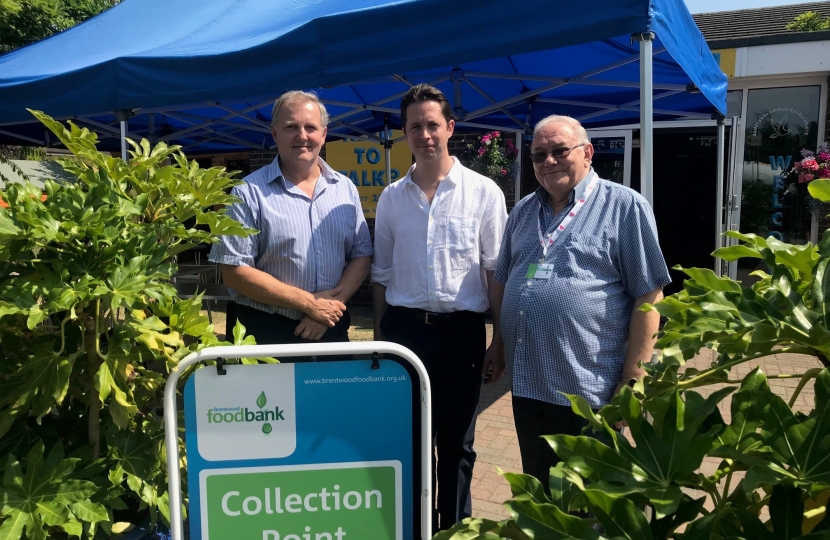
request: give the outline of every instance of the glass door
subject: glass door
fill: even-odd
[[[631,185],[632,130],[628,129],[618,130],[588,130],[588,135],[594,148],[594,155],[592,161],[592,166],[600,178],[607,179],[621,184],[627,187]]]

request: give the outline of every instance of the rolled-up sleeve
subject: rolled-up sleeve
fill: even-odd
[[[356,208],[356,218],[354,238],[348,256],[349,260],[373,255],[373,249],[371,237],[363,212],[359,193],[354,185],[349,181],[348,183],[350,190],[352,201]]]
[[[671,283],[671,279],[659,244],[656,226],[652,210],[644,200],[636,200],[630,206],[620,232],[619,241],[620,274],[622,283],[625,289],[631,297],[637,298]]]
[[[376,211],[376,215],[374,237],[374,256],[373,263],[371,267],[371,281],[388,287],[391,276],[394,241],[389,215],[389,210],[388,206],[390,198],[384,196],[387,190],[384,190],[379,199]]]
[[[244,237],[233,235],[218,236],[218,242],[212,246],[209,257],[211,262],[236,266],[256,267],[259,250],[259,234]],[[232,194],[242,199],[229,207],[228,214],[231,218],[239,222],[245,227],[259,230],[257,216],[259,212],[256,202],[249,192],[250,187],[247,183],[233,188]]]
[[[507,219],[506,205],[504,195],[501,189],[496,189],[491,192],[491,203],[487,208],[483,216],[480,231],[481,265],[484,270],[492,271],[496,269]]]

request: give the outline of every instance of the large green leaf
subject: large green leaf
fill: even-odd
[[[803,429],[799,430],[802,434],[809,427],[806,437],[795,453],[795,462],[798,466],[801,478],[811,482],[822,482],[830,484],[830,369],[824,369],[817,377],[815,383],[815,407],[808,419],[802,423]]]
[[[496,522],[487,519],[475,518],[468,518],[448,529],[438,533],[432,540],[530,540],[532,539],[517,529],[514,523],[510,521]]]
[[[608,535],[614,538],[622,538],[630,540],[651,540],[652,536],[647,519],[641,510],[630,500],[624,497],[616,497],[602,491],[594,489],[586,489],[584,493],[589,509],[599,520]]]
[[[539,504],[529,500],[512,500],[505,503],[505,504],[518,528],[533,540],[599,540],[600,536],[587,522],[580,518],[566,514],[553,504]]]
[[[0,539],[18,539],[22,537],[24,528],[26,537],[31,539],[47,537],[45,527],[61,527],[70,522],[75,520],[70,508],[71,504],[85,504],[98,488],[90,481],[71,479],[76,459],[64,459],[60,442],[54,446],[45,460],[43,455],[44,447],[42,442],[38,442],[27,455],[22,464],[11,454],[7,456],[3,487],[0,491],[0,514],[9,517],[0,527]]]
[[[830,202],[830,180],[826,179],[815,179],[808,184],[808,190],[811,196],[823,202]]]
[[[787,540],[793,539],[801,535],[801,529],[804,507],[801,497],[801,490],[797,488],[780,485],[776,485],[773,489],[769,508],[771,520],[773,525],[773,534],[776,539]]]

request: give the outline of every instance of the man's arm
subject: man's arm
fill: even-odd
[[[340,292],[331,297],[342,302],[345,304],[357,290],[368,274],[371,263],[371,256],[353,258],[349,261],[344,269],[339,282],[335,289],[340,289]],[[328,327],[327,325],[314,319],[310,315],[306,315],[301,320],[294,332],[294,335],[299,336],[305,339],[317,340],[321,339]]]
[[[343,291],[340,285],[331,290],[311,293],[284,283],[264,272],[248,266],[237,266],[222,264],[223,279],[226,285],[240,293],[260,303],[299,310],[305,313],[312,318],[331,327],[339,320],[346,308],[342,301],[334,297]]]
[[[389,306],[386,300],[386,286],[376,282],[372,284],[373,311],[374,321],[374,341],[381,341],[385,339],[381,330],[380,325],[382,319]]]
[[[640,311],[639,307],[645,303],[654,304],[660,301],[663,297],[662,288],[657,288],[635,300],[629,331],[629,343],[626,358],[621,375],[621,382],[617,385],[615,393],[619,392],[623,382],[633,378],[640,379],[645,375],[645,371],[638,364],[642,362],[646,362],[651,359],[656,339],[655,335],[659,328],[660,314],[654,310],[647,312]]]
[[[500,323],[500,315],[504,292],[504,285],[494,279],[494,270],[485,271],[488,287],[488,294],[493,323],[493,337],[490,345],[485,353],[482,371],[482,377],[486,377],[489,370],[492,368],[493,372],[486,384],[491,384],[499,380],[503,374],[506,367],[505,356],[505,348],[501,332]]]

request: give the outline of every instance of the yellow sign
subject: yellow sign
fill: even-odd
[[[374,219],[378,200],[382,191],[387,184],[386,171],[385,150],[382,145],[374,141],[335,141],[326,144],[326,161],[333,169],[350,178],[357,188],[360,196],[365,217]],[[412,163],[412,155],[405,141],[400,141],[391,147],[391,182],[396,181],[405,175]],[[393,130],[392,137],[394,139],[402,136],[402,132]]]
[[[715,49],[711,51],[723,73],[729,78],[735,77],[736,61],[736,49]]]

